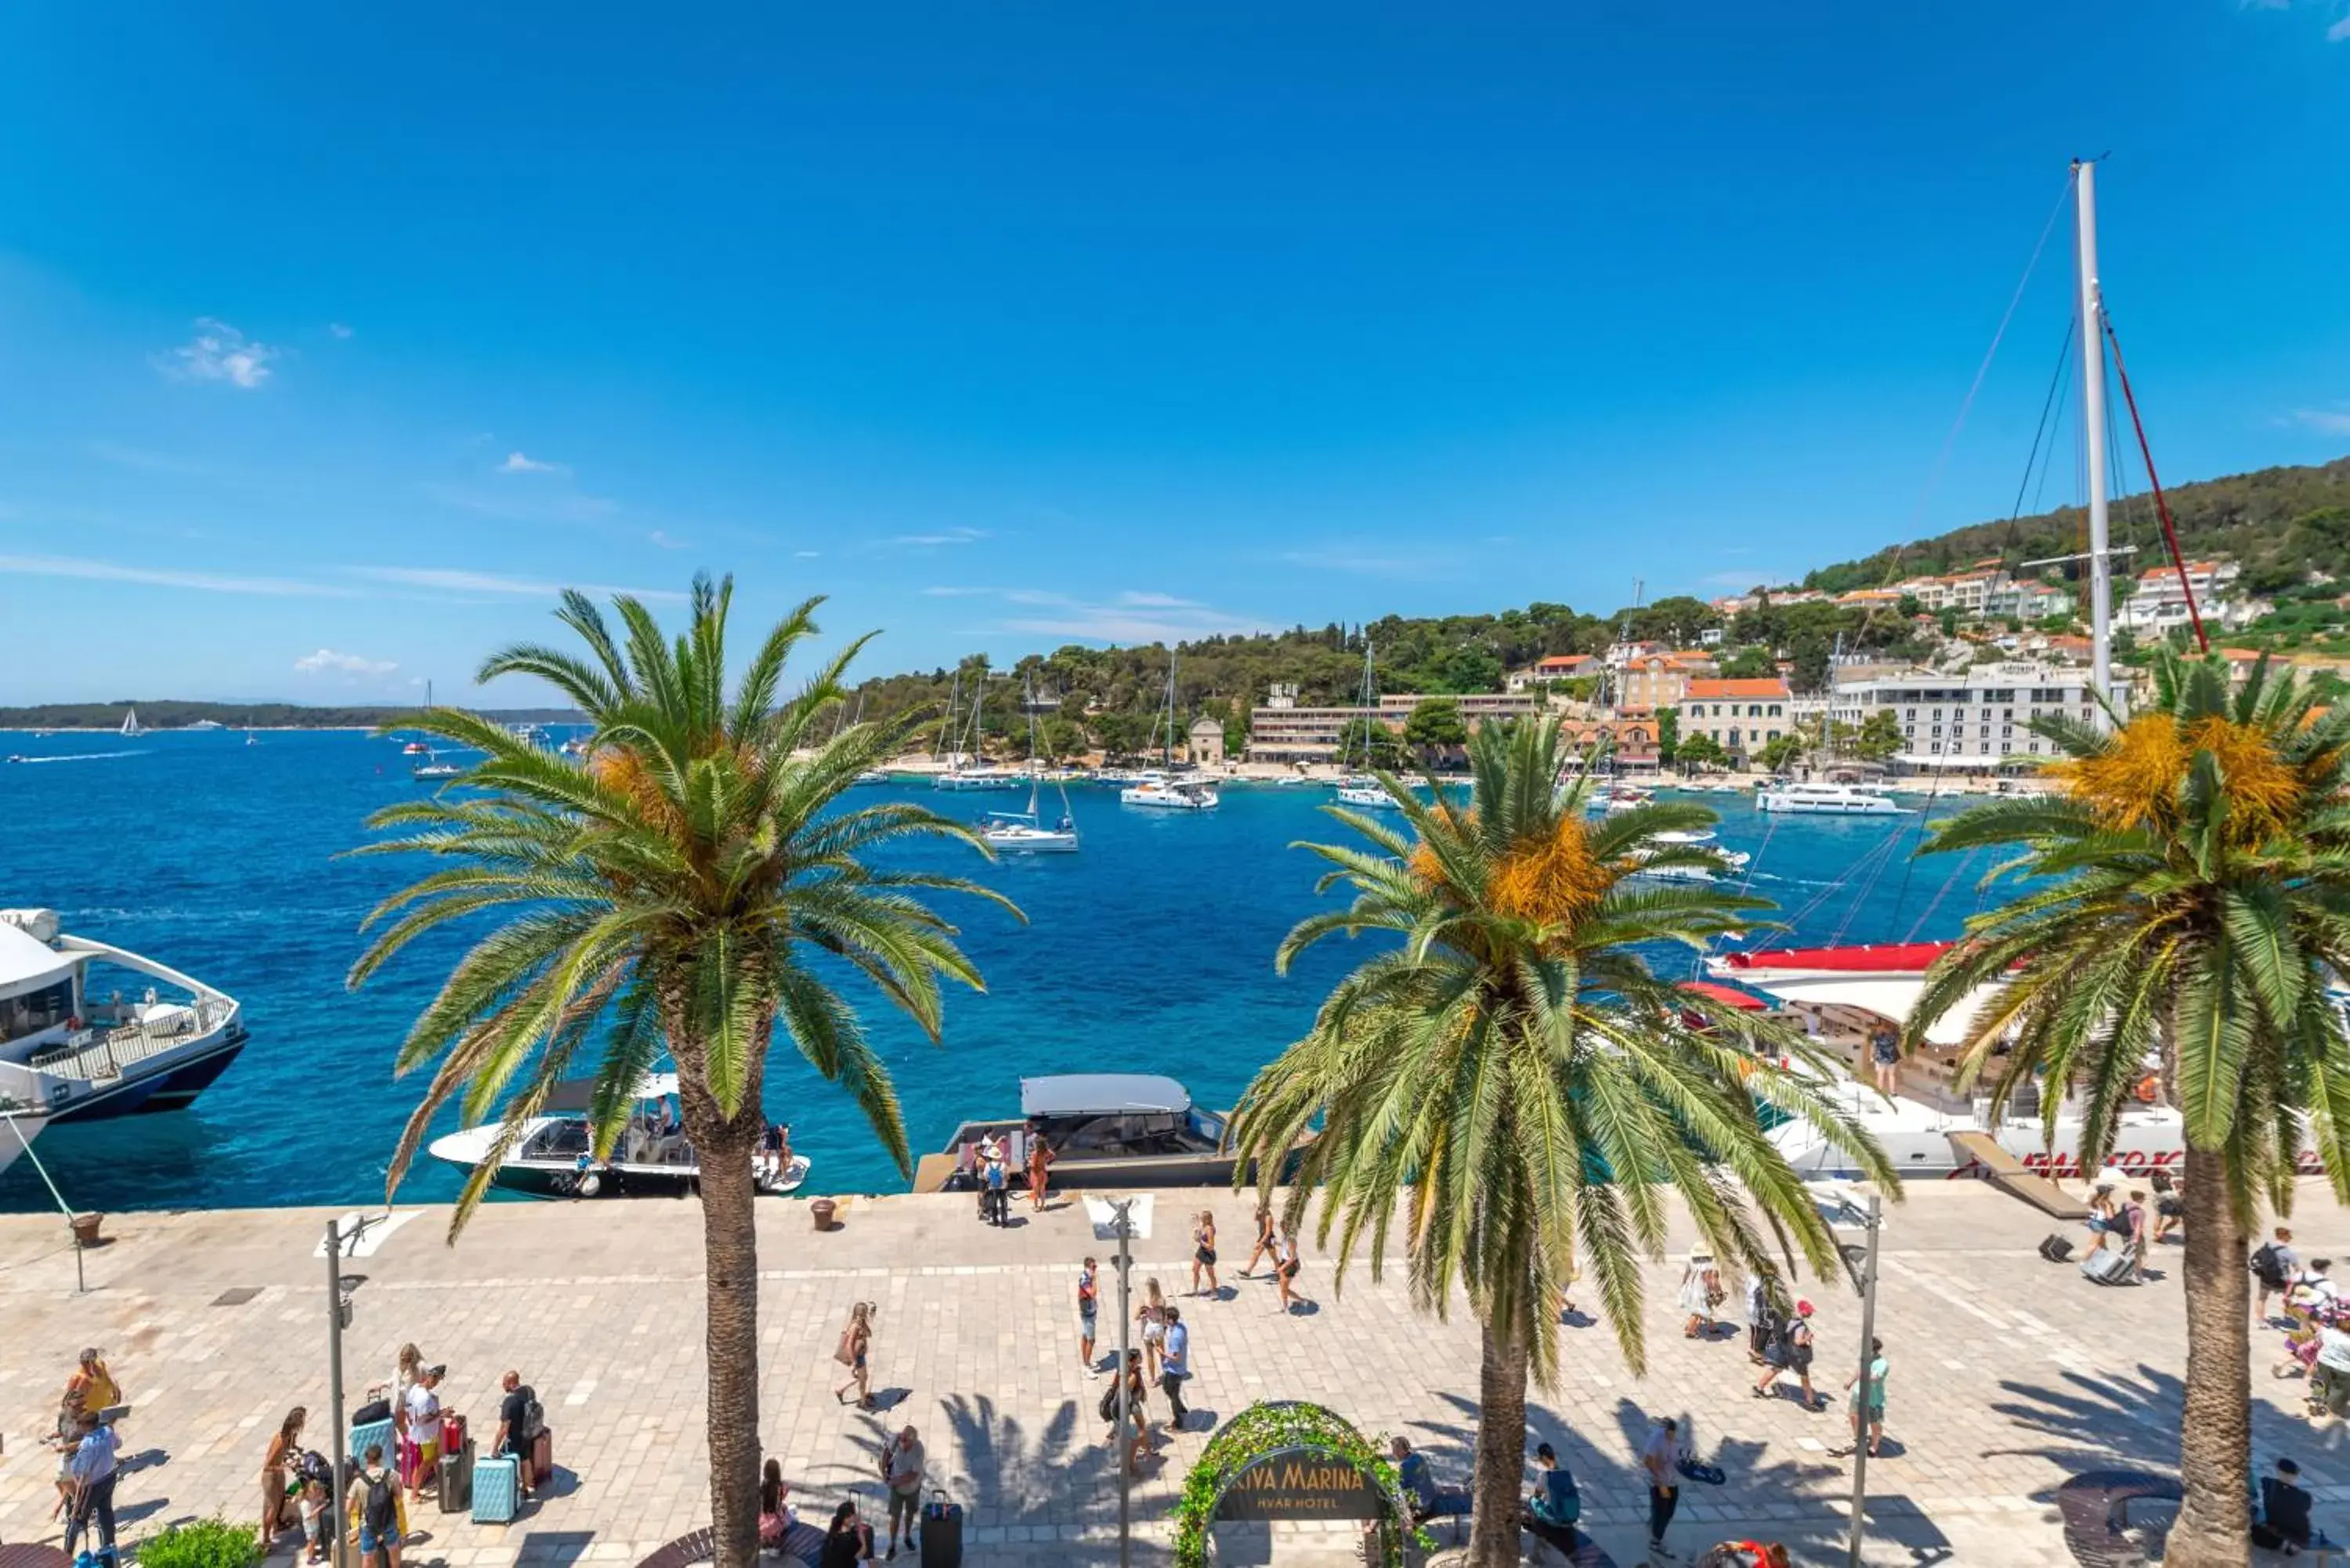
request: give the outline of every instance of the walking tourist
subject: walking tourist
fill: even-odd
[[[835,1390],[837,1403],[845,1399],[848,1388],[854,1386],[858,1392],[858,1407],[863,1409],[873,1408],[873,1401],[870,1394],[868,1360],[872,1333],[873,1303],[860,1301],[855,1304],[836,1348],[835,1359],[850,1369],[849,1379]]]
[[[2094,1253],[2104,1249],[2121,1231],[2123,1223],[2119,1204],[2111,1183],[2101,1181],[2093,1188],[2088,1200],[2089,1215],[2085,1224],[2092,1238],[2089,1252]]]
[[[884,1556],[893,1560],[899,1552],[901,1532],[905,1545],[910,1549],[915,1543],[915,1530],[919,1520],[926,1455],[913,1426],[903,1428],[884,1451],[880,1470],[887,1489],[889,1544]]]
[[[852,1500],[843,1501],[837,1506],[827,1529],[817,1568],[858,1568],[858,1563],[870,1563],[874,1556],[870,1527],[858,1517],[856,1502]]]
[[[98,1545],[93,1556],[110,1568],[116,1560],[114,1501],[118,1459],[118,1442],[111,1422],[100,1422],[95,1410],[85,1410],[80,1417],[78,1442],[68,1469],[76,1490],[64,1540],[64,1552],[80,1563],[76,1548],[88,1532]]]
[[[1679,1304],[1686,1315],[1684,1335],[1693,1339],[1710,1336],[1714,1321],[1714,1312],[1726,1297],[1712,1259],[1706,1253],[1692,1253],[1686,1266],[1678,1294]]]
[[[1875,1085],[1880,1093],[1889,1097],[1897,1093],[1899,1055],[1898,1035],[1891,1027],[1880,1027],[1871,1037],[1872,1065]]]
[[[1889,1371],[1881,1338],[1873,1338],[1865,1385],[1862,1373],[1856,1372],[1846,1379],[1854,1438],[1853,1447],[1835,1451],[1849,1454],[1862,1442],[1864,1425],[1866,1428],[1867,1450],[1870,1458],[1878,1457],[1886,1408],[1886,1379]]]
[[[2151,1240],[2157,1246],[2172,1238],[2183,1226],[2185,1211],[2181,1184],[2166,1170],[2158,1168],[2150,1172],[2149,1182],[2155,1195],[2156,1222]]]
[[[1196,1217],[1193,1237],[1195,1247],[1192,1262],[1191,1295],[1213,1294],[1220,1291],[1215,1268],[1217,1259],[1215,1221],[1211,1211],[1203,1210]],[[1207,1293],[1201,1292],[1200,1283],[1203,1269],[1208,1285]]]
[[[380,1555],[386,1568],[400,1568],[400,1541],[399,1481],[385,1467],[381,1444],[369,1444],[359,1472],[350,1490],[348,1509],[357,1529],[361,1568],[368,1568]]]
[[[2125,1221],[2124,1241],[2132,1262],[2132,1279],[2144,1272],[2151,1233],[2151,1219],[2144,1189],[2131,1189],[2128,1200],[2123,1210]]]
[[[1252,1278],[1260,1258],[1274,1254],[1276,1235],[1274,1213],[1270,1206],[1261,1203],[1256,1210],[1254,1219],[1255,1235],[1252,1251],[1246,1264],[1239,1272],[1240,1278]]]
[[[1159,1282],[1154,1277],[1147,1279],[1142,1302],[1137,1312],[1139,1334],[1146,1357],[1147,1376],[1154,1384],[1159,1377],[1168,1313],[1171,1310],[1165,1302]]]
[[[1534,1491],[1529,1499],[1528,1509],[1534,1520],[1556,1531],[1564,1531],[1568,1550],[1575,1550],[1578,1538],[1575,1528],[1580,1518],[1579,1490],[1570,1471],[1563,1465],[1551,1444],[1544,1442],[1538,1445],[1534,1454],[1540,1469]]]
[[[1032,1130],[1029,1135],[1027,1169],[1032,1210],[1041,1212],[1045,1209],[1049,1181],[1049,1170],[1055,1157],[1047,1140],[1040,1131]]]
[[[1009,1224],[1008,1199],[1008,1173],[1007,1165],[999,1149],[995,1157],[986,1163],[983,1174],[984,1188],[983,1198],[984,1216],[989,1223],[1000,1227]]]
[[[423,1490],[432,1479],[438,1458],[442,1424],[437,1387],[445,1373],[445,1366],[437,1364],[422,1367],[403,1398],[406,1437],[401,1446],[402,1478],[411,1506],[421,1510]]]
[[[1277,1310],[1284,1313],[1292,1311],[1295,1303],[1295,1282],[1301,1269],[1295,1235],[1293,1227],[1283,1225],[1277,1234],[1274,1259],[1275,1278],[1278,1294]]]
[[[273,1548],[277,1535],[301,1521],[291,1480],[299,1459],[299,1442],[307,1413],[304,1407],[292,1407],[268,1442],[260,1476],[261,1509],[258,1541],[265,1555]]]
[[[1189,1326],[1182,1322],[1180,1309],[1169,1304],[1165,1309],[1166,1323],[1161,1351],[1160,1385],[1167,1397],[1170,1412],[1170,1431],[1181,1431],[1189,1413],[1181,1396],[1181,1385],[1191,1375],[1189,1361]]]
[[[1118,1399],[1122,1388],[1128,1404],[1128,1417],[1131,1422],[1125,1461],[1130,1469],[1135,1469],[1152,1450],[1151,1436],[1146,1407],[1147,1387],[1141,1351],[1129,1348],[1123,1374],[1111,1379],[1097,1411],[1107,1426],[1105,1442],[1115,1449],[1118,1440]]]
[[[1084,1259],[1077,1282],[1077,1315],[1081,1361],[1090,1374],[1096,1369],[1095,1354],[1098,1305],[1096,1258],[1088,1256]]]
[[[121,1389],[104,1359],[102,1351],[94,1346],[80,1351],[76,1370],[68,1379],[67,1392],[78,1397],[82,1411],[96,1416],[124,1403]]]
[[[2293,1247],[2293,1233],[2288,1227],[2277,1226],[2272,1239],[2253,1251],[2247,1264],[2259,1284],[2254,1318],[2263,1321],[2269,1320],[2269,1301],[2272,1294],[2282,1296],[2289,1289],[2300,1262]]]
[[[523,1382],[517,1370],[508,1369],[502,1376],[498,1424],[493,1438],[490,1452],[493,1457],[511,1453],[519,1457],[518,1474],[520,1493],[526,1498],[534,1484],[548,1479],[536,1474],[532,1447],[543,1419],[543,1412],[534,1388]]]
[[[1677,1422],[1669,1417],[1658,1420],[1638,1459],[1646,1474],[1649,1496],[1648,1553],[1652,1560],[1670,1558],[1664,1539],[1678,1506],[1678,1472],[1679,1452]]]
[[[1798,1376],[1801,1402],[1807,1411],[1817,1409],[1817,1399],[1809,1376],[1814,1358],[1814,1340],[1810,1320],[1814,1309],[1808,1300],[1798,1300],[1794,1314],[1766,1353],[1765,1370],[1752,1392],[1756,1398],[1774,1397],[1773,1385],[1782,1373],[1793,1373]]]
[[[2339,1299],[2338,1288],[2330,1278],[2331,1259],[2316,1257],[2296,1272],[2283,1303],[2289,1316],[2308,1317]]]
[[[53,1522],[66,1518],[72,1506],[76,1490],[70,1472],[72,1456],[80,1440],[83,1408],[79,1392],[69,1387],[60,1397],[57,1414],[47,1444],[57,1454],[54,1482],[57,1496],[50,1516]]]
[[[2329,1315],[2317,1323],[2314,1362],[2311,1366],[2308,1414],[2314,1417],[2323,1414],[2340,1417],[2350,1404],[2350,1331],[2345,1331],[2338,1315]]]
[[[1775,1315],[1770,1279],[1765,1270],[1756,1269],[1748,1275],[1745,1290],[1745,1319],[1748,1329],[1750,1363],[1758,1366],[1766,1365],[1769,1349],[1774,1339]]]

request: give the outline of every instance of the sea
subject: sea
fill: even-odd
[[[99,1210],[382,1202],[389,1160],[427,1075],[394,1075],[399,1044],[464,946],[462,932],[412,949],[358,992],[344,984],[369,909],[428,867],[416,857],[349,856],[370,840],[369,814],[422,791],[395,742],[353,732],[226,732],[1,736],[0,825],[0,907],[54,908],[66,927],[190,973],[242,1001],[251,1044],[192,1109],[48,1128],[35,1149],[68,1205]],[[1227,1107],[1258,1068],[1309,1027],[1318,1000],[1371,943],[1333,938],[1281,976],[1273,957],[1285,930],[1339,895],[1316,893],[1322,862],[1299,843],[1347,841],[1326,787],[1234,784],[1214,812],[1167,813],[1126,806],[1104,785],[1069,787],[1082,851],[986,861],[958,845],[923,846],[910,859],[981,880],[1017,903],[1024,921],[981,899],[940,898],[987,982],[983,995],[951,987],[942,1041],[935,1045],[869,991],[849,992],[899,1092],[915,1155],[941,1148],[963,1118],[1015,1113],[1024,1075],[1146,1071],[1177,1077],[1202,1106]],[[1752,855],[1748,890],[1774,903],[1789,931],[1755,945],[1917,940],[1954,934],[1982,901],[1987,859],[1912,856],[1926,823],[1957,803],[1921,795],[1898,818],[1766,816],[1743,794],[1695,794],[1721,814],[1720,841]],[[785,1045],[767,1066],[765,1107],[814,1161],[806,1193],[901,1191],[906,1182],[852,1105]],[[971,820],[1022,803],[1007,794],[942,792],[911,782],[859,787],[857,799],[908,798]],[[421,1157],[396,1195],[404,1202],[453,1198],[460,1174]],[[30,1160],[0,1176],[0,1211],[53,1205]],[[1676,949],[1655,955],[1664,973],[1694,979],[1697,957]]]

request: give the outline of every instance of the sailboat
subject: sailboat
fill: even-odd
[[[1170,772],[1176,723],[1175,711],[1177,659],[1171,649],[1160,720],[1162,768],[1144,771],[1119,792],[1121,804],[1160,809],[1204,811],[1220,805],[1219,792],[1202,783],[1170,778]]]
[[[1336,796],[1340,805],[1372,809],[1399,809],[1397,802],[1371,774],[1371,726],[1378,722],[1378,703],[1373,647],[1367,636],[1362,680],[1359,695],[1363,740],[1360,772],[1340,777]],[[1343,750],[1338,763],[1343,770],[1348,765],[1349,756]]]
[[[982,759],[984,733],[983,725],[986,670],[983,665],[975,673],[976,691],[970,711],[969,732],[971,742],[968,763],[961,748],[962,736],[959,732],[954,735],[947,769],[935,779],[934,787],[946,790],[977,790],[1016,789],[1022,781],[1016,772],[986,764]],[[952,727],[955,698],[951,689],[947,725]]]
[[[1838,1105],[1877,1140],[1904,1175],[1987,1176],[1987,1162],[2013,1158],[2036,1174],[2081,1175],[2078,1156],[2086,1106],[2068,1085],[2044,1096],[2041,1085],[2020,1087],[2003,1116],[1993,1119],[1988,1093],[1979,1087],[1962,1098],[1955,1088],[1955,1066],[1982,1010],[1997,1005],[1998,982],[1980,987],[1937,1020],[1898,1071],[1897,1093],[1886,1096],[1858,1081],[1870,1034],[1881,1039],[1908,1020],[1925,986],[1927,971],[1952,943],[1915,942],[1740,951],[1706,960],[1710,975],[1762,992],[1821,1032],[1821,1044],[1851,1058],[1855,1079],[1833,1085]],[[2082,347],[2081,408],[2087,499],[2092,638],[2091,686],[2111,701],[2111,575],[2105,425],[2106,327],[2097,271],[2094,162],[2074,164],[2077,233],[2077,340]],[[2151,1062],[2137,1101],[2120,1113],[2110,1159],[2126,1173],[2174,1166],[2183,1158],[2183,1122],[2178,1110],[2161,1104]],[[1847,1159],[1804,1123],[1794,1121],[1771,1134],[1795,1169],[1809,1178],[1853,1176]],[[2303,1170],[2314,1169],[2314,1152],[2305,1147],[2299,1154]]]
[[[415,756],[431,756],[431,749],[425,742],[418,738],[408,742],[402,748],[402,754]],[[429,710],[432,705],[432,689],[431,680],[427,680],[427,697],[425,707]]]
[[[1038,812],[1041,763],[1038,754],[1034,695],[1024,686],[1024,707],[1027,710],[1030,759],[1028,804],[1025,812],[991,812],[980,833],[989,845],[1001,852],[1025,853],[1075,853],[1080,846],[1065,786],[1056,781],[1062,806],[1056,824],[1048,829],[1041,822]]]
[[[459,776],[464,771],[457,763],[442,762],[437,753],[427,747],[424,752],[428,760],[412,767],[412,778],[421,781],[444,780]]]
[[[249,716],[245,729],[244,744],[248,747],[255,746],[259,744],[254,732]]]
[[[128,709],[119,732],[120,735],[126,738],[134,738],[141,736],[146,732],[145,727],[140,723],[134,707]]]

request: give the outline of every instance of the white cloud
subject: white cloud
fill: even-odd
[[[990,536],[986,530],[960,526],[934,533],[902,535],[883,541],[886,545],[903,548],[931,548],[970,545],[980,542]]]
[[[821,553],[817,551],[809,549],[794,551],[794,558],[806,559],[818,558]]]
[[[660,548],[675,550],[688,548],[686,542],[676,538],[660,529],[655,529],[648,536],[649,542]]]
[[[629,595],[644,600],[681,602],[686,597],[679,592],[581,583],[562,583],[455,568],[408,568],[370,566],[348,568],[354,575],[375,581],[449,592],[516,597],[554,597],[569,587],[595,596]]]
[[[316,674],[333,671],[352,675],[380,676],[389,674],[398,668],[396,661],[373,659],[322,648],[296,660],[293,667],[296,673]]]
[[[571,472],[568,467],[561,463],[534,460],[519,451],[511,452],[496,471],[506,473],[534,473],[567,475]]]
[[[130,583],[213,592],[281,597],[356,597],[354,589],[291,579],[134,566],[78,557],[0,556],[0,574],[16,573],[25,575]]]
[[[1119,605],[1140,607],[1176,608],[1191,608],[1201,607],[1200,601],[1156,592],[1129,591],[1119,593],[1117,601]]]
[[[1352,546],[1342,545],[1324,549],[1283,552],[1278,558],[1285,564],[1315,569],[1387,577],[1424,577],[1449,575],[1449,569],[1434,559],[1424,557],[1377,556],[1367,554]]]
[[[198,318],[193,339],[155,360],[159,368],[177,379],[223,381],[242,389],[258,389],[272,373],[270,362],[281,357],[281,349],[246,338],[237,328],[212,317]]]
[[[1017,616],[993,622],[994,629],[1096,642],[1135,643],[1183,640],[1215,635],[1241,635],[1270,629],[1270,624],[1170,595],[1125,592],[1107,604],[1089,602],[1067,594],[1035,588],[944,587],[922,590],[927,596],[947,597],[995,597],[1008,605],[1045,613]]]
[[[353,329],[346,324],[339,322],[329,322],[328,328],[330,335],[338,339],[349,339],[353,335]]]
[[[2339,43],[2350,40],[2350,14],[2345,14],[2330,26],[2324,36],[2329,43]]]
[[[2293,417],[2294,421],[2328,434],[2350,435],[2350,410],[2302,409],[2294,410]],[[2350,18],[2345,18],[2345,26],[2350,26]]]

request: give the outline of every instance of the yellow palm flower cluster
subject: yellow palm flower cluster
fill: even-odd
[[[2236,845],[2257,844],[2289,824],[2300,808],[2307,784],[2302,771],[2282,758],[2266,730],[2214,714],[2183,724],[2168,713],[2151,712],[2129,722],[2100,754],[2054,763],[2049,771],[2063,781],[2069,793],[2118,829],[2174,828],[2180,821],[2184,785],[2199,754],[2209,753],[2216,765],[2228,798],[2227,839]]]

